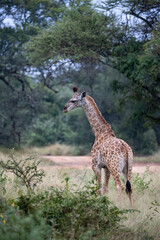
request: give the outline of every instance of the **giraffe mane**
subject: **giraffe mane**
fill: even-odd
[[[97,113],[97,114],[106,126],[109,134],[112,134],[110,135],[115,136],[114,132],[111,128],[110,123],[109,125],[103,117],[97,106],[97,105],[93,99],[93,98],[88,95],[86,97],[92,105]]]

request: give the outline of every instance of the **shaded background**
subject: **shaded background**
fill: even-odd
[[[67,1],[37,0],[17,1],[1,0],[0,5],[0,135],[0,146],[9,148],[14,147],[20,148],[24,146],[46,146],[57,142],[69,145],[77,145],[77,154],[83,154],[88,153],[94,140],[93,134],[86,117],[82,109],[77,109],[65,115],[62,112],[64,105],[72,95],[72,86],[77,85],[81,91],[86,90],[88,94],[92,96],[97,104],[103,116],[112,127],[117,137],[122,138],[130,144],[136,154],[151,154],[158,150],[160,143],[160,33],[160,5],[158,0],[139,0],[121,1],[111,0],[100,2],[84,1]]]

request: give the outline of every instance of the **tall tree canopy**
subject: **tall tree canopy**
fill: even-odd
[[[132,35],[135,34],[135,36],[140,37],[144,39],[147,38],[152,31],[157,29],[157,25],[160,21],[160,5],[159,0],[121,0],[123,1],[115,0],[107,0],[105,1],[101,1],[103,2],[103,6],[107,11],[116,10],[120,10],[121,14],[121,23],[122,21],[128,33],[132,32]]]
[[[116,1],[108,0],[106,6],[113,9],[119,6],[123,7],[123,13],[127,16],[133,16],[128,22],[124,23],[123,19],[121,19],[121,23],[126,25],[126,37],[119,46],[114,49],[114,56],[116,57],[116,61],[114,62],[114,66],[122,72],[129,80],[125,83],[121,81],[115,81],[112,83],[116,91],[122,91],[125,96],[127,101],[129,100],[133,102],[135,111],[135,116],[142,117],[153,121],[153,123],[160,123],[160,106],[159,108],[160,100],[160,33],[159,35],[160,25],[160,5],[159,1],[155,0],[150,0],[144,1],[142,0]],[[135,32],[133,35],[133,31]]]
[[[160,26],[159,1],[153,0],[121,0],[107,0],[97,7],[91,0],[71,0],[67,1],[41,0],[14,1],[2,0],[0,4],[0,31],[1,36],[0,45],[0,87],[1,94],[0,121],[0,144],[13,145],[14,143],[47,144],[57,141],[72,143],[83,144],[86,132],[89,140],[92,136],[85,118],[81,117],[82,121],[78,121],[78,112],[73,113],[69,116],[63,116],[60,110],[71,92],[66,88],[74,83],[88,90],[96,100],[103,114],[114,127],[117,134],[131,143],[136,151],[145,153],[155,150],[157,141],[160,145],[160,132],[159,128],[160,118],[159,104],[160,100],[159,72],[160,66],[160,37],[159,30]],[[12,20],[12,26],[7,25],[4,20],[8,17]],[[80,132],[76,135],[77,125]],[[120,108],[119,114],[115,111]],[[74,123],[70,121],[72,116]]]
[[[123,95],[127,95],[123,100],[128,98],[133,99],[140,107],[135,110],[136,114],[155,120],[156,122],[160,122],[159,113],[159,96],[160,92],[159,85],[159,64],[160,60],[159,55],[159,36],[160,6],[159,1],[153,0],[144,1],[142,0],[125,0],[121,1],[113,0],[103,1],[104,4],[102,8],[105,11],[99,11],[91,5],[91,1],[76,1],[65,11],[64,16],[60,19],[51,27],[41,32],[29,43],[29,55],[32,62],[38,66],[44,65],[51,67],[50,76],[52,69],[51,65],[58,64],[58,69],[61,65],[65,69],[65,63],[94,63],[96,64],[102,60],[105,64],[109,64],[121,71],[128,79],[127,86],[124,82],[114,81],[113,84],[114,88],[118,91],[123,89]],[[118,7],[121,7],[121,12],[127,16],[132,16],[129,22],[124,22],[124,17],[117,23],[118,19],[115,15]],[[114,10],[115,14],[109,12],[109,10]]]
[[[23,45],[30,40],[30,36],[35,36],[39,30],[49,25],[51,20],[55,22],[58,16],[60,16],[63,11],[64,1],[59,1],[31,0],[26,1],[16,0],[17,1],[2,0],[0,3],[0,77],[1,105],[0,112],[1,116],[0,123],[0,134],[2,141],[8,143],[20,143],[21,139],[21,134],[32,120],[33,114],[39,106],[37,102],[34,82],[31,81],[32,66],[25,54]],[[12,22],[12,26],[6,25],[4,20],[8,17]],[[43,79],[40,79],[42,83]]]
[[[112,49],[118,42],[117,37],[120,29],[115,23],[115,19],[114,15],[108,16],[98,11],[91,5],[91,1],[75,1],[64,13],[63,17],[59,19],[56,23],[46,30],[40,31],[40,34],[33,38],[29,45],[28,49],[30,53],[29,55],[32,62],[33,63],[38,66],[40,65],[54,63],[52,64],[60,63],[64,61],[75,63],[96,63],[100,60],[100,56],[106,55],[106,54],[110,55]]]

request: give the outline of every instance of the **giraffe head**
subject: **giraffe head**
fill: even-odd
[[[64,114],[65,113],[75,108],[79,107],[83,107],[85,101],[86,93],[84,90],[82,93],[78,93],[78,89],[75,85],[73,88],[73,92],[74,92],[73,96],[68,102],[65,106],[63,110]]]

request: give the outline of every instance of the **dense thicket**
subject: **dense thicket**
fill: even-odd
[[[159,32],[160,26],[160,4],[154,0],[146,1],[140,0],[121,1],[113,0],[103,1],[102,5],[96,6],[89,0],[60,1],[48,0],[41,0],[13,1],[3,0],[0,4],[0,96],[1,103],[0,108],[0,144],[9,147],[22,144],[47,145],[57,141],[72,144],[84,145],[87,152],[93,141],[93,134],[85,116],[80,109],[74,111],[64,116],[62,112],[63,106],[72,94],[71,86],[76,84],[81,90],[86,90],[95,100],[103,115],[110,124],[117,135],[129,142],[135,152],[147,154],[155,151],[160,143],[160,70],[160,36]],[[10,19],[10,24],[5,23]]]

